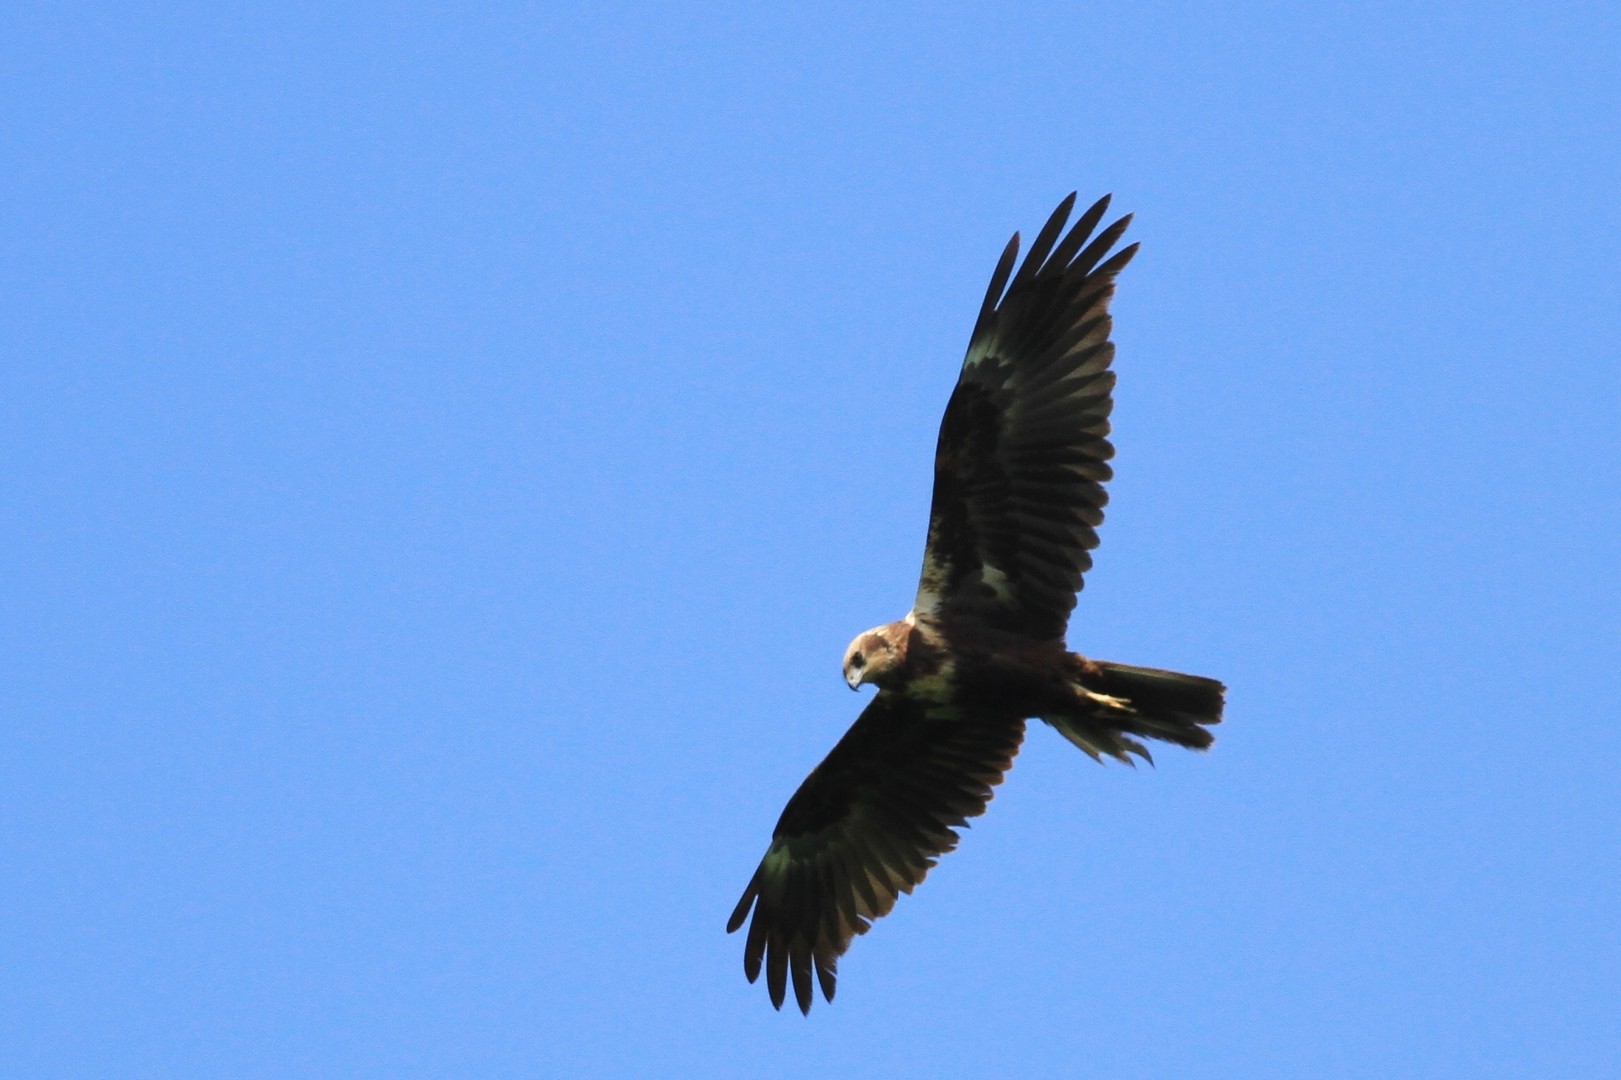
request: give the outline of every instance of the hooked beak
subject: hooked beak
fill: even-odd
[[[857,691],[861,682],[860,678],[850,671],[846,671],[845,676],[845,680],[852,691]]]

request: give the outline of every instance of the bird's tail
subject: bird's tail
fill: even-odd
[[[1070,741],[1098,761],[1105,754],[1131,764],[1131,753],[1151,762],[1151,756],[1138,735],[1202,751],[1215,741],[1206,727],[1221,722],[1225,687],[1216,680],[1158,669],[1098,661],[1094,664],[1103,678],[1088,678],[1088,687],[1080,688],[1085,707],[1072,713],[1042,716]]]

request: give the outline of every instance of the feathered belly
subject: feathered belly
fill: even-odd
[[[1053,710],[1072,707],[1077,695],[1076,673],[1067,654],[1041,649],[1031,649],[962,658],[956,667],[956,700],[971,709],[1017,714],[1023,717],[1041,716]]]
[[[1060,643],[1037,642],[1017,635],[991,631],[970,621],[954,620],[946,623],[925,623],[910,638],[907,656],[906,693],[911,698],[937,706],[950,707],[967,716],[1031,717],[1074,704],[1080,659],[1069,654]]]
[[[941,657],[924,671],[913,673],[907,683],[908,696],[937,705],[956,705],[961,703],[957,674],[957,663],[953,658]]]

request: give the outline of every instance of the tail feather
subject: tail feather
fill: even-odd
[[[1083,689],[1092,706],[1079,713],[1042,717],[1066,738],[1098,761],[1105,754],[1130,764],[1132,753],[1151,763],[1153,759],[1145,746],[1133,736],[1155,739],[1198,750],[1207,749],[1215,739],[1206,728],[1221,721],[1225,687],[1216,680],[1158,669],[1105,662],[1095,662],[1103,677]]]

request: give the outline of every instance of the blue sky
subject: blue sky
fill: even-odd
[[[18,4],[0,14],[0,344],[0,1043],[10,1076],[436,1076],[1614,1077],[1621,1069],[1620,573],[1621,247],[1621,18],[1613,5],[1033,5],[612,7],[76,6]],[[1070,191],[1114,194],[1143,247],[1118,293],[1117,481],[1070,643],[1090,655],[1216,675],[1230,685],[1228,719],[1211,754],[1160,753],[1157,769],[1100,768],[1042,728],[958,851],[845,957],[835,1005],[775,1014],[722,928],[789,793],[857,714],[838,662],[854,633],[905,613],[917,578],[936,426],[996,254]]]

